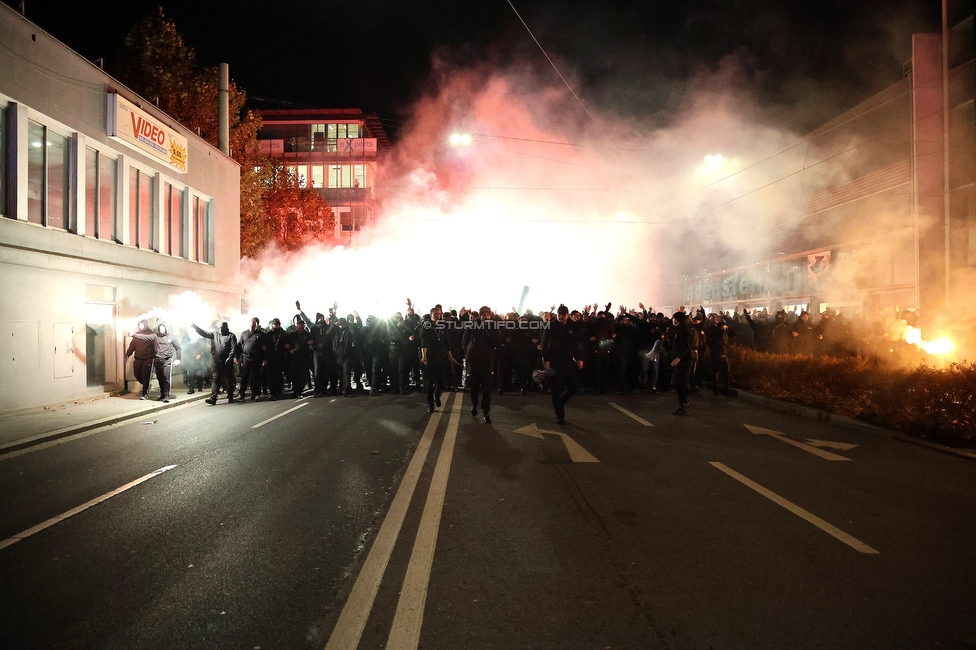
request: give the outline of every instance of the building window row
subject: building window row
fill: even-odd
[[[64,136],[50,131],[46,126],[30,121],[28,125],[28,222],[56,228],[67,229],[69,224],[68,176],[68,139]]]
[[[301,187],[324,188],[364,188],[372,186],[372,170],[369,165],[361,164],[345,164],[341,165],[291,165],[287,166],[289,172],[295,174]]]
[[[338,139],[357,138],[361,137],[361,132],[358,123],[322,123],[322,124],[311,124],[311,150],[315,151],[338,152]]]
[[[0,105],[0,211],[6,212],[7,202],[7,175],[6,171],[7,157],[7,139],[8,135],[7,116],[7,110],[5,106]]]
[[[214,264],[213,221],[215,212],[213,200],[200,195],[191,188],[168,180],[153,170],[129,163],[121,170],[121,157],[113,152],[86,146],[73,166],[72,137],[58,132],[40,122],[30,118],[27,122],[26,221],[45,227],[68,231],[84,236],[134,247],[143,250],[207,264]],[[0,209],[7,217],[18,218],[6,201],[11,185],[10,168],[16,169],[16,160],[8,164],[8,151],[13,134],[8,129],[10,114],[8,107],[0,106]],[[72,175],[77,175],[79,192],[84,187],[84,200],[75,210],[72,206]],[[121,184],[127,184],[128,198],[126,206]]]

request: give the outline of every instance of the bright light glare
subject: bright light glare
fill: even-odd
[[[706,155],[704,159],[703,170],[706,173],[712,173],[722,171],[725,165],[725,161],[722,155],[714,154],[716,155]]]
[[[466,146],[472,144],[472,138],[470,134],[455,133],[450,136],[449,140],[451,145],[456,146]]]
[[[164,323],[175,332],[179,327],[192,331],[190,324],[194,323],[205,329],[211,329],[213,319],[217,316],[216,310],[199,295],[191,291],[185,291],[180,295],[173,298],[168,309],[157,306],[129,320],[124,323],[124,331],[130,334],[136,331],[138,322],[142,320],[149,321],[150,328],[154,327],[156,323]]]
[[[952,341],[945,337],[940,338],[934,341],[927,341],[923,340],[921,330],[907,325],[904,336],[907,343],[912,344],[929,354],[936,355],[944,355],[950,353],[954,348]]]

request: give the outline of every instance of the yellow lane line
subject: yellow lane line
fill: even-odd
[[[433,438],[441,419],[442,411],[436,411],[430,419],[383,522],[366,560],[327,644],[325,650],[355,650],[358,646],[361,636],[411,501],[429,451]]]
[[[431,481],[430,487],[401,592],[389,639],[386,646],[387,650],[417,650],[419,643],[428,586],[446,492],[447,484],[452,462],[463,402],[463,393],[458,393],[455,398],[448,425]]]

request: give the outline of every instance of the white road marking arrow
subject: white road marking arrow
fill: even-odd
[[[545,430],[541,430],[534,423],[515,430],[514,432],[531,437],[539,439],[543,439],[545,434],[552,434],[560,437],[572,461],[578,463],[596,463],[601,462],[566,434],[562,432]]]
[[[807,443],[816,447],[824,447],[847,451],[856,447],[858,445],[813,439],[807,439]]]
[[[786,437],[784,433],[752,425],[744,424],[744,426],[754,434],[764,435],[768,435],[813,454],[826,460],[835,461],[850,461],[851,459],[799,442]]]

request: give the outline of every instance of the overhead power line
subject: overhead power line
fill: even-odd
[[[576,99],[588,117],[593,118],[579,97],[561,73],[547,53],[532,32],[510,0],[507,1],[534,41],[543,53],[557,74]]]

